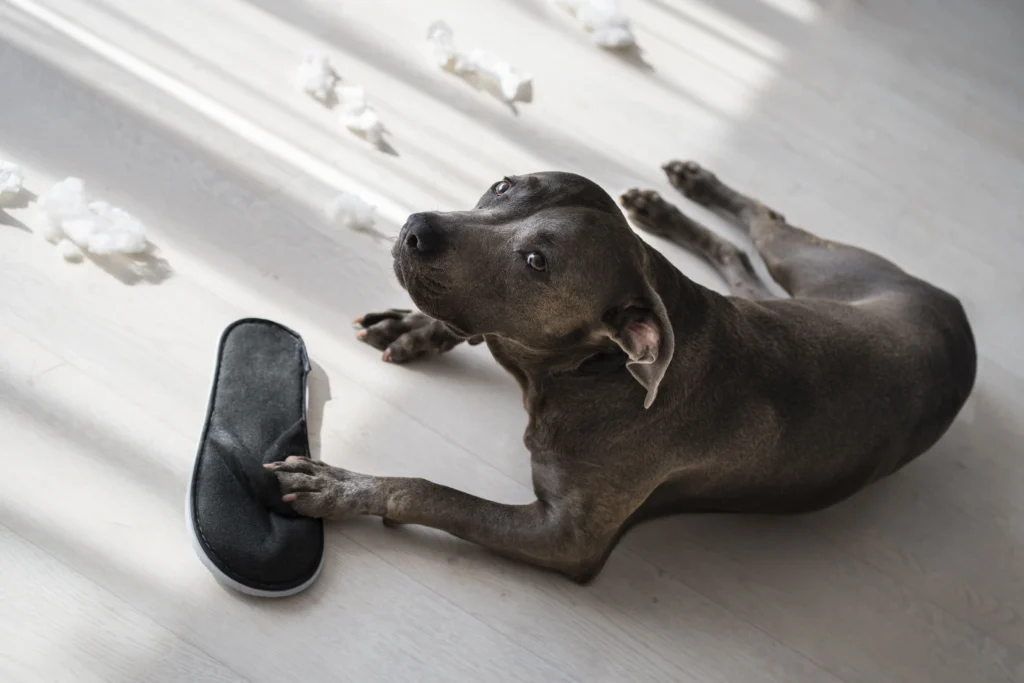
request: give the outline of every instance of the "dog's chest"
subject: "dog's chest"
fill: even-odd
[[[636,435],[648,429],[648,423],[655,420],[655,414],[643,408],[645,390],[623,369],[622,371],[582,377],[577,376],[548,378],[527,388],[527,409],[530,418],[524,438],[526,446],[534,453],[572,453],[589,454],[616,450],[620,447],[636,447]]]

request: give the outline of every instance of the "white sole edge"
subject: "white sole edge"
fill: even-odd
[[[305,582],[295,587],[283,590],[275,591],[254,588],[236,581],[224,573],[214,563],[207,554],[196,533],[192,516],[192,505],[193,501],[191,479],[186,498],[186,523],[192,547],[201,562],[214,576],[218,582],[241,593],[257,597],[271,598],[288,597],[304,591],[318,579],[324,564],[326,551],[322,556],[319,564],[313,575]]]

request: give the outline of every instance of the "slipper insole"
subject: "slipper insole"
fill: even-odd
[[[270,597],[294,594],[310,585],[318,574],[323,559],[324,537],[322,520],[296,516],[281,499],[282,494],[275,475],[262,465],[294,455],[309,457],[306,417],[306,381],[310,366],[303,341],[296,333],[272,321],[245,318],[230,325],[221,337],[209,405],[189,490],[188,517],[199,557],[220,581],[243,592]]]

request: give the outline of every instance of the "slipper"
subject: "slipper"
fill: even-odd
[[[229,326],[221,337],[209,404],[188,493],[187,525],[200,561],[225,585],[247,594],[264,597],[282,597],[295,594],[310,586],[320,573],[324,555],[323,520],[297,516],[281,498],[282,494],[276,476],[262,465],[294,455],[309,457],[306,417],[309,362],[301,336],[269,320],[242,319]]]

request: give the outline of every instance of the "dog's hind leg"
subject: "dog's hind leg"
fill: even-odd
[[[773,278],[793,296],[831,299],[841,301],[857,301],[914,280],[891,261],[860,248],[823,239],[788,223],[784,216],[756,200],[733,189],[695,162],[672,161],[663,166],[670,182],[689,199],[723,214],[743,227],[752,240]]]
[[[629,218],[647,232],[669,239],[706,260],[724,278],[733,294],[748,299],[759,300],[777,298],[768,288],[754,270],[748,255],[729,241],[720,237],[704,226],[685,215],[675,206],[667,202],[655,191],[632,189],[621,196],[620,200]]]

